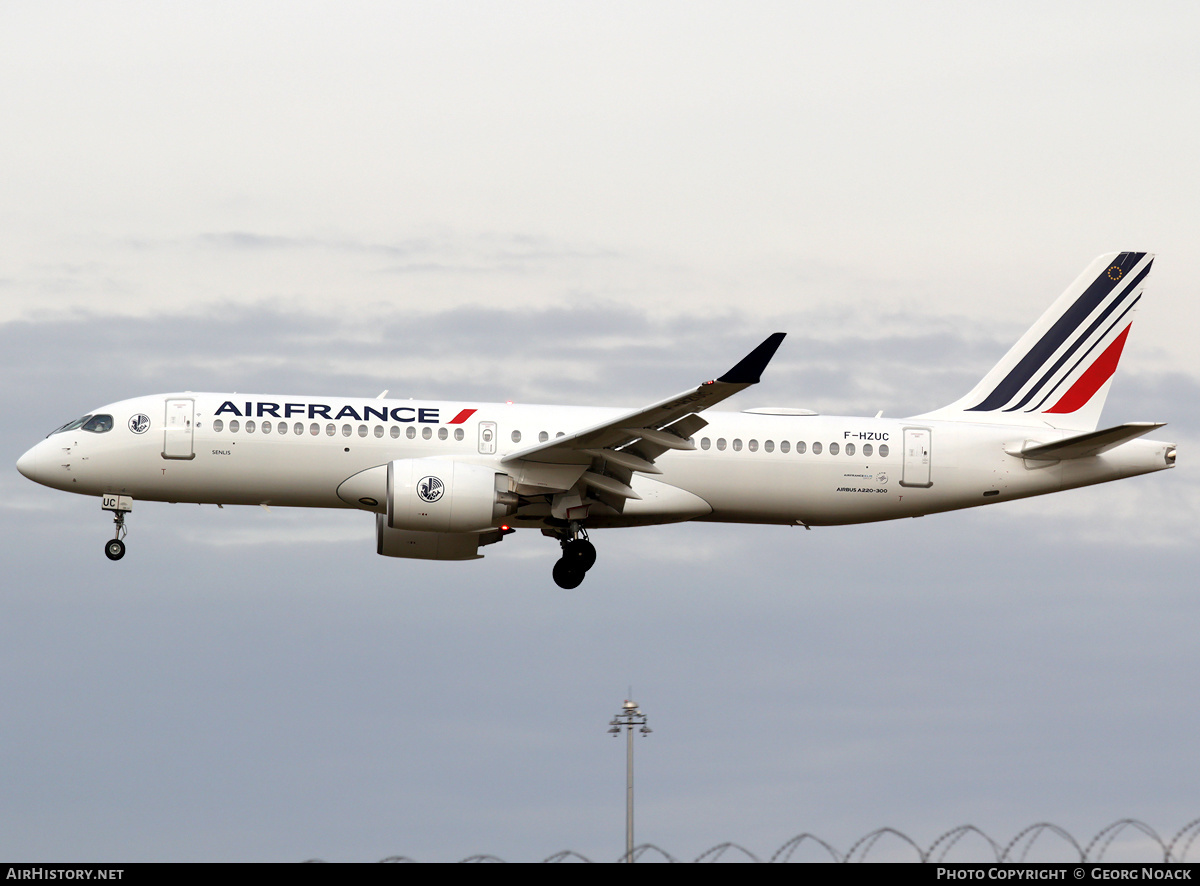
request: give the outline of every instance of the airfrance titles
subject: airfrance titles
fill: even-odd
[[[310,419],[321,418],[334,421],[348,418],[357,421],[372,421],[407,423],[413,422],[436,424],[442,423],[439,407],[415,407],[405,406],[393,407],[362,404],[357,407],[347,404],[339,407],[321,403],[279,403],[260,401],[250,401],[236,404],[226,399],[214,413],[215,418],[227,413],[240,417],[305,418]],[[462,409],[452,418],[444,423],[452,425],[465,423],[477,410],[473,409]],[[336,407],[336,414],[331,414]]]

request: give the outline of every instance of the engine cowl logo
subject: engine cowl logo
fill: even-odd
[[[432,476],[426,476],[417,482],[417,494],[424,501],[430,503],[437,502],[443,496],[445,489],[445,485],[439,478]]]

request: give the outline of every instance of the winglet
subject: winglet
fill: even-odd
[[[735,366],[717,380],[721,382],[735,384],[757,384],[760,380],[761,374],[772,358],[785,337],[786,333],[776,332],[771,335]]]

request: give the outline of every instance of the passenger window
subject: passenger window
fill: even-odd
[[[282,435],[286,435],[288,426],[286,422],[279,422],[277,427],[278,433]]]
[[[742,442],[740,438],[735,438],[732,443],[732,447],[734,451],[740,451],[742,448]]]
[[[790,442],[785,440],[780,442],[780,452],[787,454],[790,450]]]
[[[368,430],[366,425],[359,425],[358,430],[358,436],[361,438],[365,438],[368,434]]]
[[[383,426],[377,425],[374,428],[374,436],[377,438],[382,438],[384,435],[384,430]]]
[[[448,438],[448,429],[444,427],[440,427],[438,430],[438,438],[443,441]]]
[[[520,430],[513,430],[511,436],[512,442],[517,443],[521,442],[522,434]]]
[[[709,450],[711,445],[710,438],[705,437],[700,440],[700,448],[703,450]]]
[[[343,437],[350,437],[352,434],[352,427],[348,424],[343,424],[341,430]]]
[[[839,454],[840,448],[839,443],[834,442],[829,445],[829,451],[831,455],[835,455]],[[813,450],[816,451],[815,445]]]
[[[462,441],[464,438],[464,431],[461,427],[455,429],[454,435],[455,441]]]
[[[304,431],[304,425],[300,422],[296,422],[293,427],[293,431],[295,435],[302,435]]]
[[[410,425],[406,430],[406,437],[411,440],[416,438],[416,429]]]
[[[336,435],[337,428],[335,424],[329,423],[326,427],[326,434],[331,437]]]
[[[851,443],[846,445],[846,452],[847,456],[853,456],[855,453],[855,444]]]
[[[864,457],[870,457],[873,453],[873,448],[872,444],[864,444],[863,451]]]
[[[252,420],[247,420],[245,424],[245,429],[246,433],[254,433],[256,429],[256,423]]]
[[[539,442],[547,442],[549,438],[549,434],[545,431],[541,431],[538,436]]]
[[[888,457],[889,453],[889,448],[887,444],[881,444],[879,448],[879,453],[880,457],[884,458]]]
[[[758,441],[752,438],[748,443],[748,447],[749,451],[754,452],[758,450]]]
[[[395,439],[399,438],[401,431],[400,427],[397,425],[393,425],[390,430],[390,434],[391,438]]]
[[[224,422],[220,419],[215,419],[212,425],[214,432],[219,432],[223,431],[224,427]]]
[[[320,432],[320,428],[319,424],[315,422],[311,424],[309,429],[312,436],[318,436]]]
[[[796,450],[797,454],[804,454],[806,451],[806,443],[803,441],[798,441],[796,444]]]
[[[716,442],[716,448],[720,451],[725,450],[727,444],[725,438],[718,438]]]
[[[819,442],[814,442],[812,446],[812,451],[814,455],[818,455],[822,453],[822,444]]]
[[[240,428],[240,424],[238,420],[231,420],[229,424],[229,429],[231,433],[237,433]]]
[[[268,421],[264,421],[261,426],[261,430],[263,434],[268,434],[272,433],[272,424]]]
[[[773,441],[769,440],[764,442],[764,450],[769,453],[774,450],[774,445]]]
[[[427,426],[422,429],[422,438],[426,440],[431,439],[432,435],[432,429]]]
[[[556,438],[562,437],[565,436],[564,432],[559,431],[555,433]]]

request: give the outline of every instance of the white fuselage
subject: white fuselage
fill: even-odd
[[[47,486],[88,495],[119,494],[146,501],[336,508],[357,507],[338,496],[338,487],[351,476],[398,459],[438,458],[502,468],[501,458],[534,444],[608,421],[622,409],[203,393],[188,392],[128,399],[94,411],[112,416],[112,428],[99,434],[79,428],[54,433],[29,451],[18,464],[22,472]],[[630,485],[642,498],[627,501],[622,513],[588,519],[591,526],[639,525],[687,520],[814,525],[847,524],[908,517],[1042,494],[1163,469],[1173,464],[1172,444],[1138,438],[1094,457],[1035,461],[1011,454],[1030,444],[1052,442],[1068,435],[1065,431],[980,423],[710,411],[702,414],[709,424],[693,436],[695,451],[667,451],[656,460],[657,476],[634,475]],[[503,522],[519,527],[542,524],[535,510],[516,513]],[[171,404],[193,411],[172,427]],[[136,431],[139,416],[149,417],[148,430]]]

